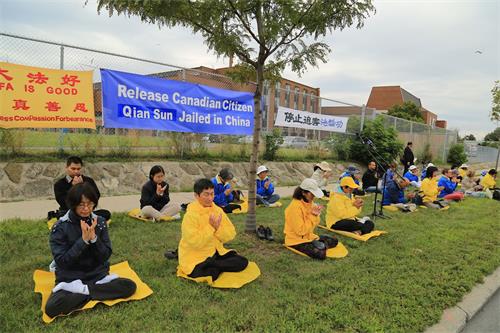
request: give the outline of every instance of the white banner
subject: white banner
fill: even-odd
[[[279,106],[274,126],[279,126],[299,128],[337,132],[346,132],[348,117],[344,117],[324,115],[291,109]]]

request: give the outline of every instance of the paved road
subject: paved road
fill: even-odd
[[[489,301],[481,311],[476,314],[467,324],[465,328],[461,333],[500,333],[500,289],[495,294]]]
[[[35,219],[46,218],[48,211],[57,209],[58,205],[55,200],[35,200],[31,201],[22,201],[16,202],[0,203],[0,221],[2,220],[14,218],[29,219]],[[139,207],[140,194],[134,194],[136,195],[131,195],[107,197],[102,197],[99,201],[99,207],[110,210],[112,212],[124,212]],[[193,192],[171,192],[170,197],[173,203],[179,204],[193,201]],[[274,191],[282,197],[287,197],[292,196],[295,187],[277,187]]]

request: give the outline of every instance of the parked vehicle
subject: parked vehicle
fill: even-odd
[[[309,143],[307,139],[303,137],[295,136],[286,136],[282,139],[284,139],[283,143],[280,145],[281,147],[292,148],[298,148],[303,149],[308,147]]]

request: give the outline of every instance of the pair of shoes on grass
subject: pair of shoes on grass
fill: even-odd
[[[268,227],[264,227],[263,225],[259,225],[256,230],[257,236],[258,238],[262,240],[267,239],[265,240],[273,241],[274,239],[272,232],[272,230]]]

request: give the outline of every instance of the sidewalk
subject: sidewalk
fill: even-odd
[[[28,219],[41,219],[47,217],[47,212],[58,208],[58,205],[54,198],[51,200],[43,200],[25,201],[5,203],[0,203],[0,221],[13,218]],[[99,201],[99,207],[114,212],[126,212],[134,208],[138,208],[139,204],[140,194],[133,195],[106,197],[102,197]],[[190,202],[193,200],[193,192],[171,192],[170,197],[172,202],[178,204]],[[294,187],[277,187],[274,191],[282,197],[290,197],[293,193]],[[243,191],[246,197],[248,191]]]

